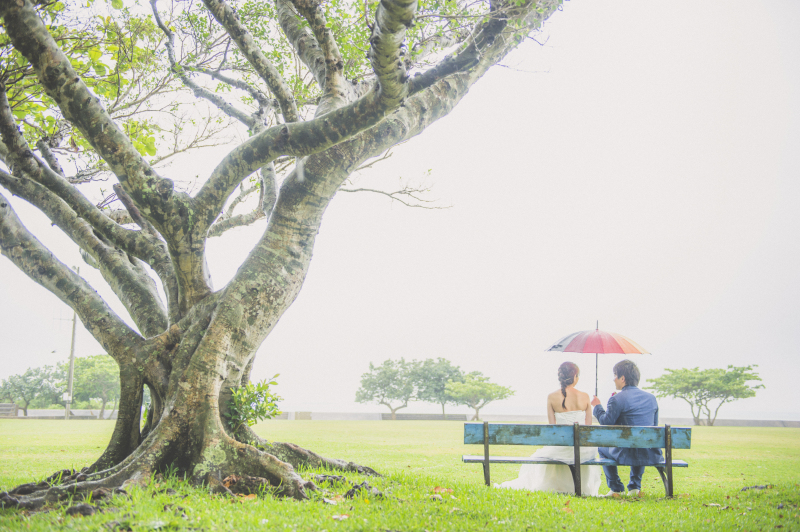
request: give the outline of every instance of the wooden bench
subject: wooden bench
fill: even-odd
[[[490,456],[489,445],[570,446],[574,448],[574,462],[587,466],[616,466],[621,465],[613,460],[600,457],[580,463],[580,450],[581,446],[600,447],[652,448],[665,448],[664,462],[655,465],[662,479],[668,497],[673,497],[673,467],[689,467],[685,461],[672,459],[672,449],[689,449],[691,445],[691,428],[656,427],[580,425],[576,422],[573,426],[565,425],[502,424],[485,422],[481,423],[464,423],[464,444],[483,444],[484,455],[463,455],[462,460],[466,463],[479,463],[483,464],[485,484],[491,486],[489,463],[550,464],[568,465],[571,469],[576,494],[581,496],[581,478],[580,467],[550,459],[539,459],[524,457]]]
[[[17,417],[18,413],[18,406],[13,403],[0,403],[0,417]]]

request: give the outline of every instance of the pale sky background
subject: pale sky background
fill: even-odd
[[[574,360],[584,370],[579,388],[593,391],[594,356],[544,352],[565,334],[595,327],[626,335],[654,353],[635,357],[645,380],[671,368],[758,364],[766,388],[755,397],[723,407],[720,418],[800,419],[796,388],[800,371],[800,209],[800,1],[708,1],[572,0],[550,19],[537,42],[528,41],[477,84],[455,111],[361,177],[358,184],[389,189],[401,179],[426,180],[447,210],[408,209],[374,194],[339,194],[326,213],[305,287],[259,352],[253,375],[256,380],[278,373],[284,411],[379,412],[385,407],[353,402],[362,372],[388,358],[447,358],[467,371],[478,370],[516,391],[514,398],[487,406],[485,413],[543,415],[546,394],[557,388],[556,368],[563,360]],[[36,366],[68,359],[71,310],[1,258],[0,379]],[[264,229],[259,224],[210,241],[209,260],[216,287],[222,287]],[[67,264],[83,264],[80,272],[104,294],[110,292],[62,235],[22,201],[11,200],[22,219]],[[174,179],[215,166],[219,154],[207,153],[162,172]],[[608,355],[600,359],[600,397],[605,401],[612,390],[611,368],[622,356]],[[76,349],[81,357],[102,350],[80,326]],[[689,417],[688,405],[661,399],[662,415]],[[404,412],[437,412],[438,406],[416,402]],[[449,413],[467,413],[466,407],[448,407]]]

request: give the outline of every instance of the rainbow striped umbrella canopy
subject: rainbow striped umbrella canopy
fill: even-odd
[[[550,347],[547,351],[571,352],[580,353],[596,353],[596,387],[595,396],[597,392],[597,371],[599,354],[651,354],[637,343],[623,335],[602,331],[598,329],[577,332],[566,336]]]

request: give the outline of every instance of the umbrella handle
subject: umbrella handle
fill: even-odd
[[[599,395],[598,394],[598,353],[596,353],[596,383],[595,396]]]

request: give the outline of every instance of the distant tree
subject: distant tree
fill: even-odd
[[[456,404],[462,404],[474,409],[475,413],[473,420],[479,420],[479,410],[491,402],[505,399],[513,395],[514,391],[509,388],[488,381],[490,380],[480,372],[471,372],[463,377],[463,382],[449,381],[446,386],[446,391]]]
[[[713,426],[719,410],[723,404],[739,399],[754,397],[757,389],[764,388],[761,384],[748,386],[748,382],[762,380],[752,369],[758,365],[738,367],[728,365],[727,369],[719,368],[714,368],[702,370],[698,368],[666,369],[666,373],[659,377],[651,380],[651,385],[643,389],[652,390],[657,397],[672,397],[682,399],[690,405],[695,425],[700,425],[700,416],[705,414],[708,426]],[[712,404],[719,401],[716,407]]]
[[[46,366],[38,368],[30,368],[20,375],[12,375],[0,383],[0,396],[15,403],[22,408],[24,416],[28,416],[28,407],[34,400],[39,399],[48,404],[57,401],[62,390],[58,384],[58,374],[56,369],[51,366]]]
[[[414,397],[415,387],[412,379],[416,373],[415,369],[418,364],[414,362],[408,363],[402,357],[399,361],[387,360],[377,367],[370,363],[368,372],[361,376],[361,385],[356,394],[356,401],[360,403],[367,403],[372,402],[387,406],[391,412],[392,420],[396,420],[396,411],[408,406],[408,402]]]
[[[120,396],[120,385],[119,368],[117,364],[110,356],[104,354],[75,359],[73,390],[74,400],[87,401],[98,399],[102,405],[97,419],[104,419],[106,406],[111,401],[113,410]]]
[[[449,381],[459,382],[463,380],[463,373],[458,366],[454,366],[451,362],[440,357],[435,360],[427,359],[416,365],[413,378],[416,390],[415,399],[427,402],[436,403],[442,405],[442,414],[445,418],[445,407],[446,403],[457,404],[452,397],[447,393],[446,386]]]

